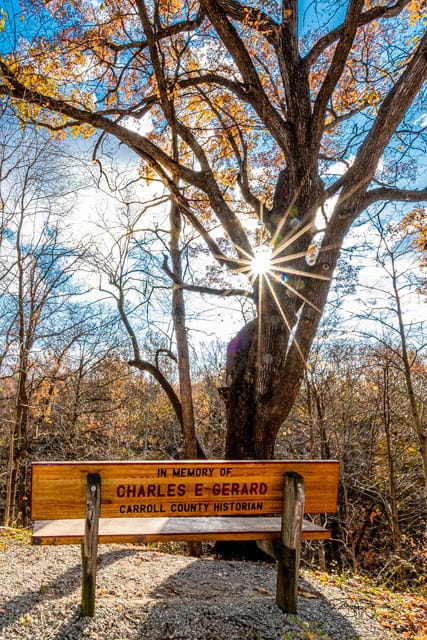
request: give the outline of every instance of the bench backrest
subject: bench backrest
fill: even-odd
[[[148,461],[144,462],[68,462],[32,463],[32,477],[31,520],[49,520],[85,518],[86,496],[88,474],[99,474],[101,481],[101,518],[172,516],[245,516],[282,513],[282,494],[284,473],[292,471],[304,476],[305,492],[305,513],[336,512],[338,481],[338,461],[206,461],[200,462]]]

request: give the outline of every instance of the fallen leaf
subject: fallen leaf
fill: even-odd
[[[300,596],[307,598],[316,599],[320,597],[320,593],[318,592],[311,591],[307,591],[300,589],[299,588],[298,593]]]

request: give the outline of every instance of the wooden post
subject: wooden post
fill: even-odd
[[[297,598],[301,540],[304,509],[304,480],[302,476],[296,473],[291,472],[285,474],[284,479],[282,523],[281,536],[281,552],[278,556],[278,566],[276,600],[278,606],[287,613],[297,613]]]
[[[87,476],[86,507],[86,515],[84,540],[82,544],[82,563],[83,567],[82,578],[82,589],[81,612],[82,616],[94,617],[95,613],[96,569],[97,557],[98,536],[101,496],[101,479],[99,474],[90,472]]]

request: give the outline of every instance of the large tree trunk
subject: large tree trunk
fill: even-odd
[[[227,413],[227,432],[225,458],[230,459],[273,459],[277,433],[299,390],[304,364],[300,363],[300,375],[296,374],[293,378],[292,388],[282,383],[288,349],[289,331],[274,301],[266,293],[258,308],[262,311],[256,319],[246,325],[229,344],[227,354],[227,385],[223,392]],[[219,556],[229,559],[234,558],[267,559],[254,543],[243,543],[224,542],[216,544],[215,551]]]
[[[227,424],[226,457],[230,459],[269,459],[273,458],[276,436],[285,416],[281,409],[286,410],[282,402],[283,390],[279,389],[286,358],[288,332],[278,312],[272,309],[270,316],[261,316],[244,327],[230,343],[227,356]],[[300,386],[300,379],[296,378],[294,389],[289,389],[290,395],[295,396]]]
[[[295,218],[299,220],[296,230],[290,228],[282,231],[288,238],[295,234],[295,242],[286,242],[277,232],[277,227],[271,229],[278,237],[275,243],[284,245],[285,249],[275,253],[275,266],[283,259],[283,274],[277,272],[277,265],[273,272],[259,277],[255,290],[257,317],[243,328],[229,344],[227,354],[227,372],[226,389],[224,395],[227,408],[227,426],[226,457],[230,459],[246,458],[269,459],[273,457],[277,433],[292,408],[302,382],[308,356],[327,296],[330,282],[317,280],[315,288],[305,258],[312,236],[308,231],[299,236],[297,231],[313,218],[319,191],[313,189],[311,199],[307,196],[292,208]],[[288,278],[286,271],[289,267],[299,274],[307,274],[307,276],[291,274]],[[308,212],[307,218],[298,217],[298,211]],[[306,300],[311,300],[318,310],[307,304]],[[283,215],[284,220],[293,216]],[[336,263],[335,254],[332,259]]]

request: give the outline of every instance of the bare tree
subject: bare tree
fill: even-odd
[[[49,139],[29,131],[25,137],[15,128],[7,130],[2,142],[2,156],[0,182],[4,218],[8,224],[4,226],[0,256],[2,271],[0,298],[5,314],[3,318],[2,377],[13,379],[14,409],[10,428],[6,491],[5,522],[26,524],[28,516],[27,482],[28,427],[36,350],[61,332],[60,323],[65,319],[66,299],[73,293],[70,283],[73,263],[77,260],[75,254],[61,245],[59,234],[59,212],[58,189],[62,180],[55,147]],[[75,323],[76,319],[68,318],[68,322]],[[56,312],[56,326],[52,316]]]
[[[411,307],[416,299],[422,275],[417,267],[415,255],[409,244],[408,238],[400,235],[394,225],[385,226],[378,216],[373,221],[378,240],[376,252],[376,263],[378,278],[363,288],[367,293],[364,298],[372,301],[365,308],[365,316],[361,315],[366,328],[363,334],[375,340],[389,350],[394,365],[399,368],[404,378],[406,402],[408,417],[414,433],[422,465],[426,495],[427,498],[427,434],[425,422],[425,409],[426,403],[425,390],[419,384],[420,376],[414,376],[414,371],[422,371],[426,352],[425,329],[425,322],[423,318],[417,318]],[[418,378],[418,385],[414,382],[414,377]]]

